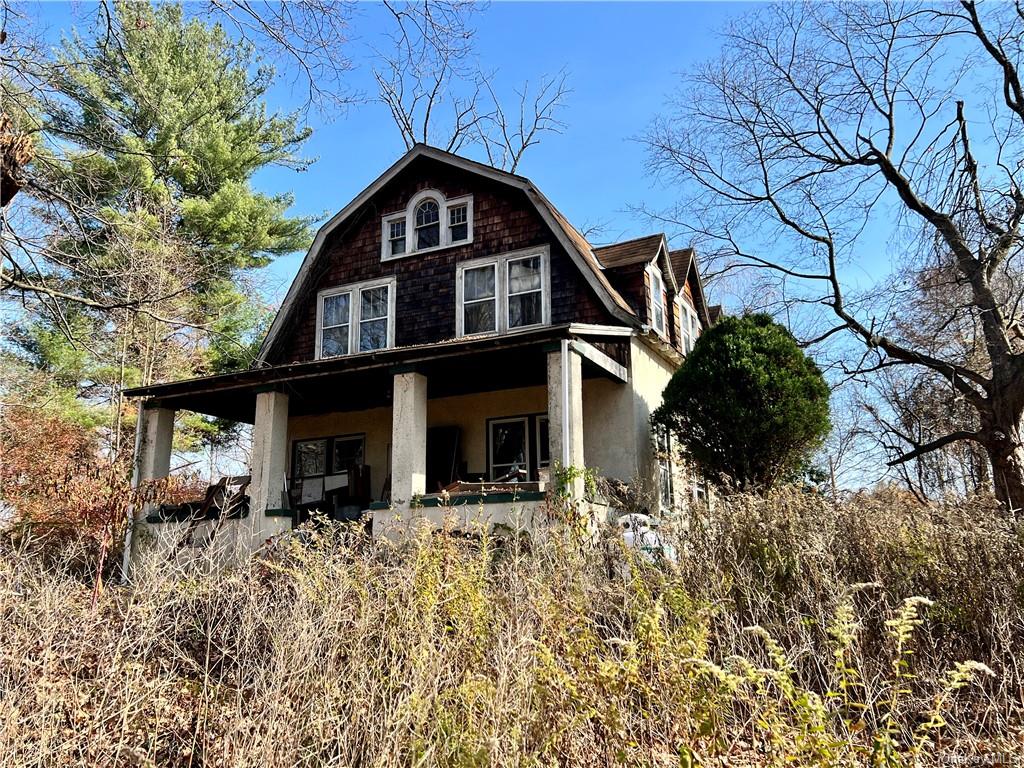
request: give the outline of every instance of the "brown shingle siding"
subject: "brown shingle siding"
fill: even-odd
[[[550,245],[551,295],[551,319],[554,324],[574,322],[595,323],[619,323],[612,318],[523,192],[429,158],[420,158],[383,188],[348,222],[329,236],[319,258],[319,274],[314,275],[305,294],[299,296],[291,324],[284,329],[268,360],[272,364],[312,360],[315,356],[316,295],[321,290],[385,276],[397,276],[395,344],[399,346],[436,342],[455,336],[455,293],[456,267],[459,262],[545,244]],[[411,196],[430,187],[450,198],[473,194],[473,243],[388,261],[381,262],[381,216],[403,210]]]

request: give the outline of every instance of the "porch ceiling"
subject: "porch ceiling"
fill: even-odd
[[[201,378],[126,390],[127,396],[144,398],[153,405],[179,410],[186,410],[245,423],[254,422],[256,396],[260,391],[278,390],[289,394],[289,414],[303,415],[391,406],[393,373],[398,369],[414,369],[428,377],[428,398],[434,398],[546,384],[546,353],[552,341],[573,336],[568,326],[553,326],[508,336],[465,339],[415,347],[405,347],[320,361],[254,369],[232,374]],[[584,376],[605,376],[608,372],[584,357]]]

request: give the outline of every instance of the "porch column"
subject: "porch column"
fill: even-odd
[[[410,519],[410,502],[417,495],[424,494],[426,489],[427,380],[425,375],[414,372],[399,372],[394,375],[393,386],[391,483],[391,498],[393,506],[402,512],[402,519]]]
[[[288,530],[291,524],[290,517],[267,517],[265,510],[282,508],[287,465],[288,395],[280,392],[272,391],[257,393],[251,463],[251,480],[249,488],[250,504],[250,515],[253,520],[253,534],[264,540]]]
[[[147,483],[165,478],[169,475],[173,437],[175,410],[158,407],[147,407],[145,403],[140,403],[137,420],[135,450],[133,459],[132,488],[139,489]],[[153,504],[145,504],[132,509],[132,524],[127,529],[122,565],[122,575],[125,580],[129,579],[136,548],[135,527],[141,523],[153,508]]]
[[[171,409],[141,405],[137,430],[132,483],[133,488],[138,488],[147,482],[164,478],[169,476],[175,411]]]
[[[583,430],[582,372],[581,356],[571,348],[567,340],[561,340],[558,348],[548,353],[547,362],[547,380],[549,435],[549,448],[553,468],[556,463],[562,467],[574,467],[581,469],[585,468]],[[583,497],[583,480],[579,477],[572,485],[570,492],[572,497],[578,499]]]

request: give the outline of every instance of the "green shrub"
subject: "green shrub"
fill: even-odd
[[[808,458],[829,431],[829,389],[815,363],[805,355],[790,332],[763,313],[725,318],[706,331],[665,388],[663,402],[654,415],[654,420],[671,430],[686,448],[689,456],[709,479],[744,491],[770,487],[805,470]]]

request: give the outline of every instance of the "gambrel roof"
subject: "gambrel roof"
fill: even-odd
[[[330,234],[354,214],[389,182],[418,158],[424,157],[447,164],[523,191],[551,232],[567,253],[606,310],[616,319],[630,326],[639,327],[641,323],[629,304],[610,282],[593,248],[587,240],[526,177],[510,173],[422,144],[417,144],[319,229],[277,314],[260,349],[257,364],[264,364],[277,337],[287,325],[300,297],[306,289],[316,271],[314,267]]]

